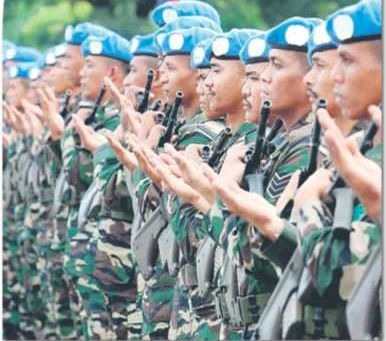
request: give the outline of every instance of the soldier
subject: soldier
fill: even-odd
[[[111,293],[109,286],[99,278],[99,283],[89,275],[94,273],[95,265],[98,260],[95,256],[95,250],[91,247],[93,243],[93,235],[98,226],[99,213],[102,203],[100,199],[110,175],[107,171],[111,172],[110,165],[101,148],[101,153],[96,152],[107,140],[96,131],[115,130],[120,122],[119,111],[112,99],[111,91],[106,91],[101,106],[94,116],[89,117],[78,115],[73,117],[74,127],[79,134],[82,146],[94,155],[94,168],[93,177],[97,180],[91,184],[81,201],[77,225],[78,233],[71,240],[71,262],[72,268],[79,276],[77,287],[88,315],[90,336],[97,338],[113,337],[113,329],[122,318],[116,307],[120,304],[119,299],[114,297],[115,289]],[[102,38],[90,37],[82,43],[82,52],[86,59],[85,65],[81,72],[82,95],[87,97],[94,96],[98,93],[98,85],[103,84],[105,76],[109,76],[120,89],[123,85],[123,81],[128,69],[128,64],[131,59],[128,41],[114,33],[108,32],[106,36]],[[112,313],[117,320],[113,325],[111,321]],[[92,139],[87,139],[87,134],[92,134]],[[91,124],[96,130],[91,129],[87,124]],[[104,288],[99,290],[98,283]]]
[[[211,63],[211,69],[204,81],[204,91],[208,93],[209,105],[209,113],[211,117],[224,115],[227,123],[235,133],[229,136],[228,140],[221,150],[213,151],[213,154],[218,153],[216,162],[211,166],[220,169],[226,149],[244,139],[249,139],[255,130],[254,123],[244,123],[244,113],[242,105],[241,90],[244,78],[244,69],[239,59],[239,51],[246,40],[252,35],[256,35],[256,31],[246,30],[233,30],[230,32],[216,37],[209,48],[209,57],[212,56]],[[204,296],[196,277],[196,282],[186,283],[190,289],[190,297],[191,305],[194,310],[196,322],[193,326],[193,337],[199,339],[216,339],[219,335],[219,321],[216,317],[213,302],[213,295],[211,291]],[[186,228],[188,228],[188,246],[185,247],[187,236],[179,242],[181,252],[188,261],[188,265],[195,271],[196,265],[195,257],[197,247],[206,242],[203,215],[185,204],[179,211],[174,228],[177,238],[181,239]],[[181,191],[181,187],[172,184],[178,184],[177,180],[171,179],[171,187],[181,198],[195,204],[200,200],[192,201]],[[192,187],[190,190],[207,187],[205,181],[199,186],[197,179],[184,180]],[[185,165],[175,151],[174,156],[180,165]],[[206,198],[202,202],[208,201],[208,193],[201,193]],[[181,168],[182,174],[187,173],[187,168]],[[234,77],[236,70],[241,77]],[[183,228],[177,226],[178,222],[182,224]],[[229,95],[229,89],[232,89],[232,96]],[[186,272],[187,265],[181,270]],[[230,48],[224,50],[224,44]],[[216,145],[216,139],[213,144],[214,150]],[[189,278],[187,273],[182,278]],[[198,209],[204,209],[198,205]]]
[[[5,260],[9,270],[5,278],[5,298],[9,299],[8,304],[8,313],[10,314],[5,316],[6,323],[10,323],[5,332],[11,334],[13,327],[16,333],[26,337],[33,337],[34,333],[34,323],[26,300],[27,290],[23,270],[26,270],[26,265],[22,270],[20,262],[24,255],[22,247],[19,243],[19,236],[24,229],[24,215],[26,207],[25,195],[22,186],[18,186],[18,180],[21,179],[21,169],[25,166],[28,161],[27,150],[25,146],[27,131],[23,114],[18,110],[22,110],[21,100],[27,97],[28,85],[28,70],[34,63],[15,64],[9,70],[10,74],[7,83],[7,88],[5,92],[5,97],[8,104],[4,107],[8,122],[10,126],[10,132],[7,149],[7,167],[4,172],[5,179],[10,186],[4,192],[8,194],[5,201],[5,211],[8,219],[4,227]],[[22,57],[21,51],[18,57]]]
[[[351,294],[353,285],[360,277],[362,264],[368,259],[370,252],[378,242],[379,234],[377,227],[366,221],[366,215],[360,205],[355,205],[353,222],[349,212],[351,233],[345,232],[342,225],[333,225],[331,209],[322,200],[332,183],[329,179],[330,171],[322,170],[314,174],[299,190],[295,198],[294,210],[300,210],[297,220],[297,226],[304,238],[302,247],[305,264],[299,285],[303,289],[299,293],[303,318],[295,313],[288,305],[284,313],[288,312],[288,316],[296,316],[294,320],[283,320],[283,335],[290,337],[328,337],[348,338],[349,336],[344,318],[345,303]],[[368,118],[368,105],[379,103],[379,98],[373,93],[364,95],[359,98],[360,88],[374,83],[379,94],[379,72],[380,68],[379,49],[380,26],[379,15],[379,1],[363,1],[354,6],[343,9],[332,15],[327,22],[327,30],[339,45],[338,49],[339,59],[333,68],[333,72],[337,102],[343,114],[350,119]],[[222,191],[222,196],[226,201],[228,207],[248,218],[261,233],[275,241],[270,246],[270,253],[265,253],[279,265],[283,267],[287,264],[291,252],[296,246],[296,234],[288,221],[280,220],[275,210],[255,195],[247,195],[234,187]],[[321,124],[326,128],[333,125],[326,112],[320,111]],[[375,148],[368,152],[368,156],[378,161],[380,144],[374,141]],[[340,19],[351,22],[344,27],[353,27],[347,34],[337,23]],[[314,284],[309,284],[307,270],[315,280]],[[354,55],[356,62],[352,64],[345,63],[347,57],[353,60]],[[364,59],[370,59],[371,63],[359,67]],[[367,239],[366,246],[359,251],[355,245],[362,245]],[[348,73],[347,67],[353,68],[353,73]],[[252,208],[249,203],[247,207],[244,203],[255,202]],[[364,25],[353,25],[360,20]],[[330,258],[330,252],[334,253],[336,257]],[[345,102],[341,98],[345,94]],[[299,301],[295,305],[299,309]]]

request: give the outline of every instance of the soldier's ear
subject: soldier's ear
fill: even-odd
[[[117,80],[117,77],[119,77],[119,69],[117,65],[114,65],[110,67],[108,77],[114,82],[118,81]]]

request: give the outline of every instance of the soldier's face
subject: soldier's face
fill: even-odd
[[[314,110],[318,99],[321,98],[328,100],[328,111],[332,117],[336,117],[340,112],[340,111],[336,104],[335,97],[333,92],[334,88],[334,80],[332,74],[332,70],[338,59],[337,49],[335,49],[319,52],[315,52],[312,57],[312,67],[303,79],[306,86],[309,100],[311,103]]]
[[[241,91],[245,80],[245,74],[243,64],[238,60],[222,60],[212,57],[210,65],[210,72],[204,83],[207,88],[208,94],[210,101],[210,111],[219,115],[227,113],[231,114],[233,112],[238,110],[242,105],[242,95]]]
[[[148,63],[146,63],[146,58],[150,58],[149,57],[143,56],[135,56],[130,63],[130,71],[127,75],[124,80],[124,85],[126,91],[129,87],[133,86],[138,87],[144,87],[146,82],[148,69]]]
[[[88,56],[83,67],[81,71],[81,86],[82,96],[87,99],[91,100],[95,100],[99,92],[102,83],[105,77],[109,75],[110,68],[108,63],[104,57],[96,56]]]
[[[61,66],[65,72],[64,76],[66,80],[69,84],[72,84],[72,88],[80,86],[80,72],[82,68],[84,63],[84,59],[81,53],[80,46],[70,45],[66,45],[66,52],[64,56],[60,58]]]
[[[22,99],[26,98],[27,96],[27,90],[26,81],[20,78],[15,78],[13,79],[9,79],[7,86],[6,92],[5,94],[7,102],[17,107],[20,107]]]
[[[359,119],[368,117],[368,106],[373,104],[378,105],[381,100],[382,78],[381,48],[380,41],[370,41],[368,42],[360,42],[348,44],[343,44],[338,47],[338,51],[339,59],[332,72],[335,84],[334,91],[337,103],[341,109],[343,115],[351,119]]]
[[[303,79],[308,70],[308,65],[305,53],[278,49],[273,49],[270,51],[269,64],[268,66],[261,75],[262,82],[261,95],[262,99],[270,99],[272,102],[272,112],[279,115],[284,113],[289,110],[293,110],[299,106],[304,107],[304,104],[309,102],[308,101],[305,85],[304,87]]]
[[[174,56],[166,56],[163,61],[160,67],[160,77],[162,89],[169,103],[174,102],[176,91],[183,91],[184,95],[184,102],[190,102],[197,96],[196,91],[196,84],[198,76],[197,71],[190,66],[190,57],[183,55],[178,55]]]
[[[63,93],[68,89],[72,89],[74,86],[70,79],[69,79],[67,70],[63,68],[63,58],[59,58],[56,64],[52,67],[50,71],[48,81],[49,79],[49,84],[52,88],[55,93],[55,94],[59,95]]]
[[[258,122],[259,118],[261,102],[261,97],[260,93],[261,89],[261,75],[269,63],[263,63],[259,63],[249,64],[245,66],[245,71],[246,77],[245,82],[242,89],[243,101],[243,106],[245,114],[247,121],[252,122]]]
[[[198,79],[196,89],[196,91],[199,97],[199,102],[200,108],[204,111],[208,118],[209,115],[210,117],[209,104],[209,99],[207,90],[204,84],[205,81],[209,73],[209,69],[198,69]]]

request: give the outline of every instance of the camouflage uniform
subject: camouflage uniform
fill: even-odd
[[[225,209],[221,200],[217,199],[209,214],[209,234],[219,245],[215,253],[215,274],[217,281],[216,303],[222,309],[216,308],[223,320],[220,339],[237,338],[250,338],[255,325],[261,312],[268,301],[278,279],[279,273],[274,265],[262,255],[260,251],[255,249],[251,251],[248,241],[248,224],[242,219],[229,214]],[[275,202],[285,187],[294,171],[304,167],[308,164],[308,141],[311,130],[310,117],[307,116],[296,124],[286,135],[278,137],[275,142],[275,149],[264,166],[265,182],[265,196],[270,202]],[[238,283],[232,288],[226,288],[226,283]],[[232,290],[236,293],[232,296],[223,294]],[[229,275],[233,280],[226,279]]]
[[[301,246],[304,267],[300,280],[299,287],[304,288],[296,295],[292,295],[283,313],[283,336],[291,338],[319,338],[346,339],[350,337],[347,328],[345,318],[345,309],[347,301],[351,296],[353,288],[360,278],[367,260],[374,247],[379,244],[381,236],[378,226],[369,220],[362,205],[357,203],[353,209],[351,231],[338,231],[331,227],[333,218],[329,207],[322,201],[310,203],[301,209],[296,221],[296,229],[290,222],[285,222],[285,227],[282,233],[274,243],[267,243],[264,254],[282,268],[286,266],[289,259],[298,242],[297,230],[302,231],[303,238]],[[380,164],[381,146],[379,144],[365,155]],[[299,313],[293,314],[295,307]],[[288,318],[294,315],[295,318]]]
[[[90,188],[94,186],[98,189],[95,196],[99,198],[92,202],[91,207],[98,204],[99,210],[95,215],[96,227],[91,237],[85,254],[93,260],[93,269],[91,273],[87,274],[90,278],[88,280],[95,282],[105,298],[106,305],[104,310],[109,318],[109,327],[116,339],[122,339],[140,337],[142,318],[136,304],[137,293],[136,282],[136,271],[130,248],[130,240],[132,216],[131,200],[123,174],[122,167],[108,144],[99,149],[94,153],[95,179]],[[90,214],[87,219],[91,219]]]
[[[153,276],[146,283],[142,300],[142,304],[144,315],[143,334],[144,338],[157,339],[162,339],[189,338],[191,332],[187,290],[182,287],[181,279],[177,279],[166,271],[158,259]],[[216,134],[210,124],[202,114],[197,114],[191,119],[180,126],[177,136],[174,142],[178,149],[183,149],[190,144],[208,144]],[[136,196],[139,203],[139,210],[145,213],[145,219],[149,216],[150,210],[144,210],[145,205],[151,205],[155,207],[160,204],[165,216],[170,218],[173,208],[173,197],[164,192],[161,197],[150,200],[151,194],[154,189],[149,179],[140,174],[137,170],[133,175],[134,187],[136,183]],[[158,303],[154,301],[158,297],[162,297],[162,302]]]
[[[81,146],[79,137],[72,126],[67,124],[61,139],[62,163],[62,170],[65,179],[59,200],[62,210],[58,209],[56,235],[60,235],[59,229],[65,225],[64,244],[64,248],[63,269],[69,286],[69,290],[71,309],[78,318],[77,323],[78,337],[87,338],[86,314],[84,309],[81,304],[79,294],[76,289],[76,285],[79,275],[76,271],[73,258],[73,251],[71,248],[71,241],[78,231],[78,214],[80,201],[85,192],[92,181],[93,167],[90,153]],[[92,103],[88,102],[79,102],[77,106],[80,108],[92,108]],[[64,210],[68,210],[68,214],[64,215]]]
[[[80,202],[79,209],[76,213],[70,210],[69,222],[72,228],[68,247],[68,252],[69,258],[67,262],[67,269],[74,277],[75,288],[81,300],[87,320],[87,337],[95,339],[113,338],[111,326],[111,315],[108,310],[108,303],[106,295],[99,288],[95,279],[90,276],[93,272],[95,267],[95,254],[90,247],[92,237],[98,225],[98,214],[101,207],[99,189],[105,184],[91,181],[97,178],[102,168],[94,168],[94,166],[91,154],[83,150],[82,168],[93,172],[82,174],[90,183]],[[105,129],[114,130],[119,123],[119,112],[111,102],[107,102],[97,112],[93,126],[98,131]]]
[[[6,157],[3,166],[3,198],[4,202],[3,219],[3,284],[4,295],[3,297],[4,317],[4,337],[7,339],[14,339],[18,338],[20,315],[18,310],[20,298],[19,295],[21,285],[18,281],[17,273],[18,265],[17,253],[18,249],[17,241],[16,220],[14,204],[16,206],[17,190],[13,181],[16,177],[16,163],[18,155],[17,150],[17,142],[16,137],[10,144],[6,151]]]

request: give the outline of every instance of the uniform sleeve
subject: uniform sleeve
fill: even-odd
[[[266,238],[261,236],[262,242],[261,246],[257,244],[252,245],[252,252],[256,251],[257,248],[260,248],[261,252],[269,259],[278,266],[283,269],[285,268],[293,253],[297,246],[297,232],[295,227],[286,220],[283,220],[284,224],[284,227],[278,239],[273,242]]]

